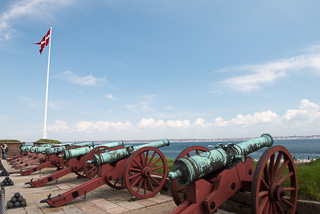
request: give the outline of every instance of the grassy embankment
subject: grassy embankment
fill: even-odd
[[[308,163],[304,165],[296,165],[296,169],[298,178],[298,184],[299,188],[298,197],[300,199],[316,201],[320,201],[320,159],[318,159],[310,163]],[[171,169],[174,161],[173,159],[168,159],[167,157],[168,171],[172,170]]]

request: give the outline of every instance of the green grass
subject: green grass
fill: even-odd
[[[296,167],[298,178],[298,183],[299,189],[298,198],[301,199],[309,200],[320,201],[320,159],[317,159],[316,161],[309,163],[305,165],[296,165]]]
[[[299,199],[316,201],[320,201],[320,159],[318,159],[313,162],[303,165],[296,165],[296,169],[298,178],[298,197]],[[174,160],[166,158],[167,162],[168,170],[169,173],[171,171]],[[254,165],[256,168],[257,163],[258,162],[254,161]]]
[[[34,143],[39,143],[54,144],[61,144],[61,142],[57,140],[45,139],[40,139]]]

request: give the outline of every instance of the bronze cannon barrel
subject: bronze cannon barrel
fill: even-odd
[[[99,145],[86,147],[78,148],[67,150],[64,151],[64,157],[67,161],[68,160],[72,158],[82,156],[88,154],[94,147],[105,146],[112,148],[125,145],[123,141],[116,141],[118,142],[113,142]]]
[[[220,148],[189,157],[180,158],[175,161],[173,165],[172,170],[167,176],[172,180],[177,178],[180,183],[186,185],[204,176],[225,168],[229,164],[233,162],[236,158],[241,156],[245,156],[264,147],[270,147],[273,143],[273,139],[271,135],[267,134],[263,134],[262,136],[257,138],[253,139],[237,144],[229,144],[226,146],[219,146]]]
[[[46,154],[48,155],[57,154],[65,151],[67,147],[74,145],[81,146],[94,146],[94,142],[85,142],[81,143],[77,143],[79,144],[71,143],[65,144],[61,144],[61,146],[57,146],[52,148],[47,148],[45,151]]]
[[[88,163],[92,163],[97,166],[99,166],[108,163],[114,162],[125,158],[128,157],[136,151],[141,148],[148,147],[152,147],[159,148],[165,146],[169,146],[170,144],[169,140],[165,139],[167,140],[163,140],[155,142],[145,144],[137,146],[129,146],[123,149],[114,150],[107,153],[95,154],[92,161],[89,160]]]

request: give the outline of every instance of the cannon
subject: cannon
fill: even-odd
[[[167,175],[171,181],[171,191],[177,208],[170,213],[174,214],[183,213],[213,213],[226,201],[233,195],[239,191],[247,191],[251,192],[251,203],[252,213],[258,214],[263,213],[295,213],[297,203],[298,189],[297,175],[293,159],[287,149],[282,146],[272,146],[273,142],[272,136],[268,134],[263,134],[262,136],[254,139],[237,144],[230,144],[226,145],[218,144],[215,149],[210,151],[206,147],[195,146],[186,149],[179,154],[174,163],[171,172]],[[262,155],[255,170],[253,160],[247,155],[264,147],[270,147]],[[192,152],[197,154],[190,155]]]
[[[58,171],[40,179],[36,181],[31,180],[31,181],[25,184],[29,184],[33,187],[39,187],[58,179],[70,173],[74,173],[79,176],[82,177],[86,177],[86,175],[83,168],[85,167],[86,163],[86,156],[92,149],[92,147],[80,147],[82,148],[69,149],[64,151],[64,154],[58,155],[60,159],[60,164],[65,167],[63,168]],[[124,148],[124,144],[123,141],[118,141],[97,146],[97,148],[104,148],[104,152],[107,150],[111,151],[117,149]],[[65,154],[70,154],[68,155]]]
[[[36,146],[27,146],[21,147],[21,151],[23,152],[23,156],[20,155],[10,160],[9,163],[10,164],[14,167],[16,167],[23,164],[28,161],[33,160],[38,158],[40,152],[38,151],[44,152],[42,151],[46,149],[44,148],[49,148],[59,146],[70,146],[74,144],[75,143],[69,143],[67,144],[47,144]],[[39,148],[41,149],[38,149]]]
[[[40,163],[40,164],[44,163],[48,161],[48,157],[46,155],[46,150],[50,148],[63,147],[68,147],[70,148],[80,146],[92,145],[95,143],[91,142],[86,142],[84,143],[83,143],[76,145],[74,143],[62,144],[47,144],[39,146],[31,147],[30,150],[31,154],[32,152],[31,158],[25,160],[21,160],[21,162],[12,166],[16,169],[23,169],[28,167],[34,164]]]
[[[64,193],[54,197],[52,197],[49,193],[48,198],[40,201],[42,203],[47,203],[53,207],[57,207],[62,206],[71,201],[90,192],[91,191],[105,184],[115,189],[122,189],[127,188],[132,195],[137,198],[147,198],[152,197],[160,191],[165,183],[167,175],[167,162],[162,152],[158,148],[165,146],[169,146],[170,144],[169,139],[136,146],[129,146],[125,148],[98,154],[93,154],[91,160],[87,160],[87,163],[97,168],[92,168],[92,170],[98,169],[98,175],[90,180]]]
[[[94,147],[94,143],[92,142],[84,142],[86,143],[81,143],[73,145],[68,146],[70,145],[55,146],[51,148],[46,148],[45,152],[46,156],[46,161],[43,163],[34,167],[30,168],[26,170],[22,170],[21,169],[20,174],[24,176],[29,175],[35,172],[45,168],[51,167],[55,167],[59,170],[65,167],[66,163],[64,159],[60,157],[61,153],[65,152],[65,151],[74,149],[79,148],[88,148],[92,149]]]

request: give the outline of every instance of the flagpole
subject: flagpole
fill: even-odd
[[[50,32],[49,43],[48,58],[47,71],[46,88],[45,105],[44,122],[43,135],[43,139],[47,139],[47,111],[48,95],[48,91],[49,79],[49,75],[50,59],[51,44],[52,36],[51,38],[52,34],[52,23],[50,26]]]

